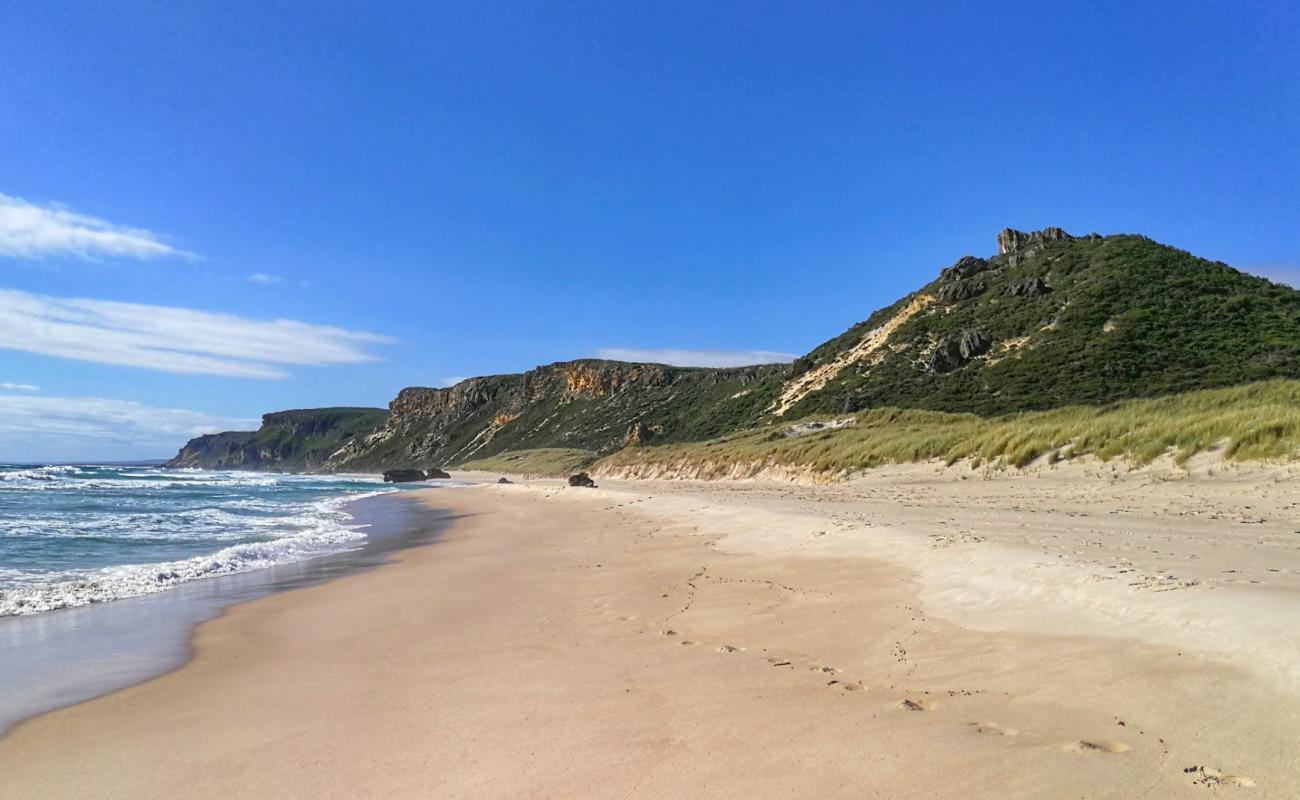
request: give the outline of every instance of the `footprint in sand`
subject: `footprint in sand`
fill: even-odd
[[[1129,745],[1121,742],[1105,740],[1080,740],[1074,743],[1064,746],[1064,750],[1074,752],[1116,754],[1130,750]]]
[[[929,701],[922,699],[912,699],[908,698],[901,701],[898,705],[902,708],[911,711],[916,711],[927,712],[934,709],[936,705]]]
[[[1019,732],[1017,729],[1003,726],[991,721],[984,722],[972,722],[967,724],[973,727],[975,731],[982,734],[1002,736],[1016,736]]]
[[[1245,776],[1225,773],[1213,768],[1201,766],[1194,766],[1183,769],[1187,773],[1194,773],[1198,776],[1192,783],[1207,786],[1215,786],[1228,785],[1242,787],[1256,787],[1257,785],[1253,779]]]
[[[725,653],[734,653],[739,651],[744,648],[741,648],[734,646],[723,644],[718,647],[718,652]]]

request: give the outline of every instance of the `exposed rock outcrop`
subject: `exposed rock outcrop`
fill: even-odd
[[[963,257],[949,267],[940,271],[940,280],[962,280],[990,268],[989,263],[984,259],[968,255]],[[998,240],[1001,241],[1001,233]]]
[[[972,282],[966,281],[944,285],[936,293],[937,302],[948,305],[983,294],[987,289],[986,284],[980,281]]]
[[[438,468],[430,468],[424,473],[427,480],[447,480],[451,478],[450,474],[443,470]]]
[[[990,337],[978,331],[966,331],[959,334],[945,336],[940,339],[931,353],[927,365],[930,371],[941,374],[953,371],[965,365],[975,358],[988,352],[994,342]]]
[[[1012,297],[1022,297],[1029,298],[1042,296],[1051,292],[1051,289],[1042,277],[1035,277],[1026,280],[1011,284],[1007,289],[1006,294]]]
[[[1009,228],[1003,229],[997,236],[997,247],[998,255],[1005,255],[1022,250],[1037,244],[1073,241],[1075,238],[1059,227],[1049,227],[1038,231],[1025,232]]]

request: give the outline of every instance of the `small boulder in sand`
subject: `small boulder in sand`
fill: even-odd
[[[509,484],[513,483],[509,479],[505,477],[500,477],[497,482],[499,484]]]
[[[437,468],[430,468],[426,474],[426,479],[437,479],[441,480],[450,479],[451,476],[446,472]]]
[[[581,472],[570,476],[567,481],[570,487],[581,487],[596,488],[596,484],[592,478],[585,472]]]
[[[386,482],[414,482],[426,480],[426,476],[423,471],[416,469],[396,469],[394,470],[388,470],[383,473],[383,480]]]

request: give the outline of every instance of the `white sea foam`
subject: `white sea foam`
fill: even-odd
[[[181,583],[210,577],[235,574],[353,549],[365,539],[364,532],[348,524],[351,518],[341,507],[344,503],[397,490],[392,489],[333,496],[303,504],[287,533],[284,519],[261,519],[238,516],[218,508],[198,509],[180,513],[198,519],[201,538],[219,541],[225,528],[231,538],[248,538],[251,527],[264,528],[270,539],[246,541],[203,555],[170,562],[110,566],[101,569],[35,573],[0,568],[0,616],[30,614],[158,592]],[[172,537],[184,537],[183,526],[173,525]],[[123,538],[124,530],[112,530],[114,538]],[[168,518],[171,523],[178,522],[178,514]],[[283,535],[272,535],[277,528]]]

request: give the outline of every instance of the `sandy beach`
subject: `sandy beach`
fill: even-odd
[[[1300,790],[1300,510],[1293,471],[1265,466],[1226,471],[1208,463],[1125,472],[1096,462],[1014,476],[924,465],[886,468],[838,485],[603,480],[594,491],[538,481],[422,493],[432,521],[451,515],[453,523],[436,544],[401,552],[378,569],[239,605],[195,630],[193,660],[156,680],[24,722],[0,742],[0,795],[7,797],[242,797],[635,798],[697,797],[1070,798],[1295,797]]]

